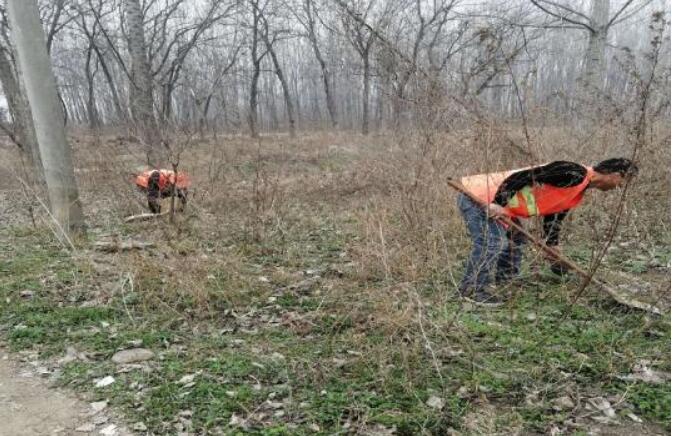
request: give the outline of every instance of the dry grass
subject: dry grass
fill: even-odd
[[[130,174],[142,160],[141,147],[122,138],[78,136],[75,146],[78,180],[89,222],[89,238],[134,238],[156,242],[157,250],[94,258],[104,296],[99,304],[113,305],[121,300],[124,317],[153,331],[179,331],[196,362],[221,348],[208,344],[208,350],[190,348],[214,331],[257,331],[292,336],[287,342],[273,343],[263,334],[254,347],[291,356],[292,365],[285,368],[299,397],[307,386],[322,386],[341,378],[348,393],[376,379],[382,388],[378,395],[424,399],[432,392],[455,401],[446,415],[426,425],[408,424],[411,433],[451,428],[467,431],[526,431],[547,426],[546,418],[530,415],[539,406],[521,405],[527,388],[543,389],[548,377],[555,378],[567,370],[575,371],[582,395],[600,395],[596,382],[582,382],[583,363],[557,366],[555,355],[512,364],[503,363],[488,338],[497,336],[525,356],[536,341],[553,341],[545,325],[561,311],[588,311],[603,327],[614,313],[615,323],[632,322],[644,333],[656,327],[590,293],[573,309],[566,306],[577,284],[549,282],[539,271],[543,263],[529,252],[524,277],[529,284],[502,290],[514,296],[505,310],[495,315],[476,313],[458,303],[454,293],[469,242],[445,178],[530,164],[518,124],[501,122],[482,128],[414,130],[369,137],[345,134],[306,134],[294,140],[281,135],[269,135],[256,142],[236,135],[194,143],[182,156],[180,167],[192,175],[194,185],[188,207],[173,226],[166,221],[122,224],[123,216],[144,211],[144,198],[132,185]],[[632,188],[619,235],[601,273],[631,268],[631,275],[651,285],[645,290],[667,306],[670,263],[668,124],[655,124],[640,157],[641,174]],[[616,126],[608,125],[580,138],[570,125],[530,129],[542,162],[559,158],[589,163],[628,152]],[[592,195],[564,227],[565,251],[587,262],[609,224],[617,196]],[[335,431],[345,423],[366,432],[380,425],[382,412],[395,425],[423,412],[404,404],[374,406],[350,393],[344,408],[338,411],[314,410]],[[528,338],[517,333],[531,311],[545,321],[527,326]],[[622,363],[627,366],[642,357],[642,351],[633,351]],[[622,343],[606,333],[596,344]],[[616,347],[597,350],[607,357],[620,350]],[[323,352],[320,357],[307,356],[306,347]],[[641,263],[629,263],[633,256],[644,256],[644,272]],[[603,367],[603,360],[591,355],[592,366]],[[640,350],[640,342],[631,341],[628,349]],[[551,392],[538,401],[545,404],[554,397]],[[504,384],[511,393],[498,391]],[[611,375],[624,368],[606,370]]]

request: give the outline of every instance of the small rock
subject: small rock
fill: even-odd
[[[95,386],[100,388],[101,387],[105,387],[115,382],[115,381],[114,377],[110,376],[106,376],[106,377],[100,379],[95,382]]]
[[[229,423],[230,426],[243,427],[245,427],[246,423],[246,420],[233,413],[231,416]]]
[[[77,432],[81,432],[86,433],[91,432],[95,430],[95,425],[92,423],[88,423],[74,429]]]
[[[268,406],[274,409],[278,409],[282,408],[284,404],[281,402],[279,402],[267,401]]]
[[[535,321],[537,318],[536,314],[531,312],[532,313],[528,313],[525,318],[529,321]]]
[[[114,436],[118,434],[117,427],[115,424],[111,424],[105,427],[106,428],[101,429],[100,434],[106,436]]]
[[[143,432],[147,431],[147,427],[144,423],[140,422],[136,422],[138,423],[133,424],[132,429],[135,431]]]
[[[606,399],[602,397],[595,397],[588,400],[591,405],[597,410],[602,412],[607,418],[615,418],[616,414],[610,403]]]
[[[268,277],[264,276],[260,276],[259,278],[258,276],[258,280],[261,282],[265,283],[269,283],[270,281]]]
[[[271,358],[275,360],[284,360],[285,358],[286,357],[282,354],[277,352],[273,352],[275,353],[272,353]]]
[[[426,405],[435,409],[440,410],[444,407],[445,401],[441,398],[433,395],[426,401]]]
[[[96,425],[101,425],[105,423],[109,420],[109,417],[104,415],[98,415],[93,419],[93,423]]]
[[[23,298],[29,299],[33,297],[34,295],[33,291],[28,290],[24,290],[20,292],[20,296]]]
[[[140,348],[134,348],[120,351],[116,353],[112,356],[112,362],[119,364],[125,364],[149,360],[154,357],[154,353],[148,349]]]
[[[90,403],[90,406],[94,414],[95,414],[101,411],[107,407],[108,403],[107,401],[101,401],[97,402],[94,402]]]
[[[563,396],[561,397],[556,398],[552,401],[553,405],[553,409],[561,411],[562,410],[568,410],[574,408],[575,404],[569,396]]]
[[[196,374],[190,374],[183,376],[178,382],[178,384],[181,384],[186,385],[193,382],[194,378],[195,378]]]
[[[625,415],[628,417],[633,421],[638,423],[642,423],[643,422],[641,418],[634,414],[630,412]]]
[[[321,430],[321,428],[318,424],[314,423],[313,423],[309,425],[310,430],[311,430],[315,432],[320,432]]]
[[[58,360],[58,364],[64,364],[79,360],[85,362],[89,360],[85,353],[80,352],[75,348],[69,345],[66,349],[66,353],[64,357]]]

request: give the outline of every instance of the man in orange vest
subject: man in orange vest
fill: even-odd
[[[135,183],[140,190],[147,193],[148,205],[151,212],[158,215],[161,211],[160,198],[167,198],[172,196],[173,186],[175,186],[176,196],[180,201],[181,206],[184,210],[187,200],[187,189],[190,185],[190,181],[186,173],[178,171],[177,180],[175,174],[172,170],[162,169],[146,169],[141,171],[135,178]]]
[[[630,159],[616,158],[603,161],[593,167],[584,166],[573,162],[557,161],[544,165],[501,173],[483,174],[463,178],[462,182],[466,189],[488,205],[487,211],[462,193],[458,197],[458,206],[473,242],[472,252],[466,263],[465,273],[458,290],[462,297],[483,306],[497,306],[502,304],[502,299],[486,291],[491,282],[491,276],[494,272],[496,284],[504,283],[518,274],[522,255],[522,247],[525,241],[524,236],[512,229],[508,230],[497,218],[507,216],[514,220],[542,215],[544,236],[548,246],[557,246],[561,223],[569,211],[581,203],[586,189],[593,188],[607,192],[619,186],[628,178],[637,174],[638,168]],[[558,274],[568,272],[559,264],[552,264],[552,271]]]

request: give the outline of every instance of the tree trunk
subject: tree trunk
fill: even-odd
[[[0,48],[0,78],[10,113],[12,117],[16,138],[22,148],[22,150],[29,159],[36,172],[39,180],[44,181],[44,173],[39,151],[36,134],[31,112],[25,94],[21,87],[20,81],[12,67],[9,53]]]
[[[362,118],[362,135],[368,135],[369,131],[369,105],[370,83],[370,69],[368,53],[363,57],[363,94],[362,111],[363,109]]]
[[[92,130],[96,130],[100,125],[98,112],[96,107],[94,87],[95,85],[94,79],[95,79],[91,66],[93,48],[89,45],[87,52],[85,66],[85,73],[87,81],[87,112],[89,125]]]
[[[118,93],[113,79],[108,66],[102,54],[97,46],[94,41],[93,49],[96,53],[102,69],[104,75],[112,96],[113,103],[115,110],[117,119],[123,122],[126,118],[126,112],[122,107]]]
[[[249,108],[248,121],[252,138],[259,138],[257,115],[258,105],[258,81],[260,74],[260,68],[259,63],[255,63],[252,77],[251,82],[249,101]]]
[[[267,34],[266,43],[268,51],[271,56],[275,69],[276,74],[282,86],[289,126],[289,133],[292,138],[296,137],[296,133],[294,104],[293,104],[289,87],[286,79],[281,67],[280,63],[274,50],[268,39],[268,35]]]
[[[17,51],[17,58],[35,123],[37,138],[44,167],[52,214],[64,233],[69,235],[84,231],[84,218],[78,194],[70,148],[66,140],[63,112],[56,90],[56,81],[52,70],[45,43],[45,36],[40,20],[36,0],[9,0],[7,4],[9,17],[12,25],[11,32]]]
[[[252,138],[259,138],[257,113],[258,109],[258,84],[261,71],[261,63],[262,57],[258,57],[257,51],[258,49],[259,27],[259,21],[260,17],[257,9],[253,7],[252,13],[253,13],[252,37],[251,50],[251,59],[253,66],[253,73],[251,79],[249,101],[249,106],[248,121]]]
[[[589,92],[601,91],[607,65],[606,58],[606,50],[608,35],[608,25],[610,6],[610,0],[593,0],[591,14],[591,26],[594,30],[589,32],[589,40],[585,58],[585,62],[582,80],[584,85],[588,88]]]
[[[331,89],[329,80],[330,76],[326,61],[325,61],[319,46],[317,36],[315,32],[315,21],[314,17],[315,11],[315,5],[309,0],[305,0],[304,7],[308,21],[308,36],[312,46],[316,59],[317,60],[321,70],[321,75],[326,99],[326,103],[332,126],[335,130],[338,126],[335,104]]]
[[[156,167],[159,163],[158,159],[159,133],[156,119],[154,113],[151,71],[147,55],[147,49],[145,41],[142,11],[139,0],[124,0],[128,37],[128,43],[132,66],[131,73],[132,79],[130,96],[131,112],[137,128],[140,130],[142,139],[146,148],[148,166]]]

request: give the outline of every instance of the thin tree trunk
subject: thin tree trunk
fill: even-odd
[[[318,61],[321,71],[321,75],[326,99],[326,103],[332,126],[335,130],[338,126],[335,104],[330,85],[330,76],[326,61],[325,61],[319,46],[316,33],[315,32],[315,21],[314,17],[315,9],[315,5],[309,0],[305,0],[304,7],[308,20],[308,35],[317,61]]]
[[[9,53],[0,48],[0,80],[7,100],[8,108],[12,117],[13,121],[16,138],[22,148],[22,150],[29,159],[36,172],[39,180],[44,181],[44,173],[39,151],[36,134],[31,112],[25,94],[21,87],[21,84],[15,72],[12,68]]]
[[[362,131],[363,135],[368,135],[369,131],[369,105],[370,83],[370,69],[368,53],[363,58],[363,94],[362,111],[363,109],[362,118]]]
[[[258,125],[257,115],[258,105],[258,82],[260,74],[260,70],[259,63],[253,65],[254,68],[251,83],[249,101],[249,108],[248,121],[252,138],[259,138]]]
[[[44,31],[41,24],[36,0],[9,0],[7,4],[11,25],[11,32],[17,51],[17,58],[25,85],[29,102],[35,122],[37,138],[44,167],[52,214],[64,232],[69,235],[84,231],[84,218],[76,184],[70,146],[66,140],[63,112],[56,90],[56,82],[47,52]]]
[[[253,16],[252,34],[251,55],[251,59],[253,66],[253,73],[251,79],[249,101],[249,106],[248,121],[252,138],[259,138],[258,125],[258,118],[257,114],[258,108],[258,84],[261,71],[261,67],[260,64],[263,57],[258,57],[257,50],[258,52],[259,24],[260,15],[254,6],[252,10]]]
[[[268,38],[268,34],[266,40],[267,49],[272,59],[275,69],[276,74],[282,86],[289,126],[289,131],[290,137],[296,137],[296,133],[294,105],[292,101],[290,90],[286,79],[276,54]]]
[[[95,98],[95,90],[94,75],[91,66],[93,47],[90,45],[87,50],[85,66],[85,73],[87,81],[87,112],[89,125],[92,130],[96,130],[100,126],[98,111],[97,113]]]
[[[113,103],[115,110],[117,119],[123,122],[126,118],[126,113],[121,104],[118,92],[106,61],[105,60],[96,44],[94,42],[93,48],[96,53],[102,69],[104,75],[112,96]]]

